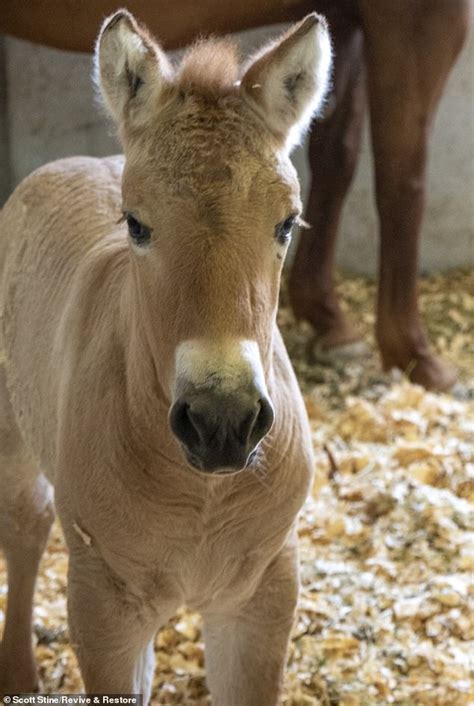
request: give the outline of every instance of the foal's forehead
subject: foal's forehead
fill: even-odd
[[[288,168],[288,159],[280,153],[276,144],[259,120],[237,95],[221,96],[215,99],[192,94],[179,96],[165,116],[160,115],[144,137],[147,145],[137,144],[132,164],[149,180],[154,180],[160,188],[174,192],[204,194],[210,190],[214,193],[236,191],[243,193],[259,187],[275,190],[282,188],[293,190],[298,188],[292,170]]]

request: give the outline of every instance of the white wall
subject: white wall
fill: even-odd
[[[87,55],[61,52],[10,38],[4,40],[4,68],[6,76],[6,101],[4,85],[2,92],[2,46],[0,42],[0,200],[8,179],[11,188],[33,169],[51,159],[74,154],[107,155],[119,149],[109,125],[95,103],[91,79],[91,58]],[[474,42],[472,36],[452,76],[437,118],[431,148],[428,208],[424,224],[421,265],[423,270],[440,270],[459,265],[474,264],[474,206],[473,197],[474,175],[474,136],[473,127],[474,83],[472,77]],[[355,182],[346,203],[338,249],[339,265],[356,272],[370,274],[375,272],[377,255],[376,218],[373,201],[370,149],[366,135]],[[246,32],[240,38],[245,50],[257,45],[282,27]],[[303,179],[303,189],[307,189],[307,169],[303,152],[299,150],[295,157]]]

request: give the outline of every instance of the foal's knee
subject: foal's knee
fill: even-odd
[[[39,561],[43,551],[55,516],[52,485],[40,474],[33,478],[24,478],[19,481],[16,487],[10,487],[9,498],[2,497],[3,509],[0,515],[0,544],[8,561],[14,561],[16,556],[26,557],[33,561]]]

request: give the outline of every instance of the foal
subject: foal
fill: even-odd
[[[35,690],[38,684],[31,646],[32,596],[37,569],[53,517],[52,489],[70,552],[68,603],[70,628],[87,692],[142,693],[149,700],[153,673],[153,638],[158,629],[183,602],[204,616],[208,684],[216,706],[274,706],[279,702],[286,650],[298,592],[295,522],[310,485],[313,466],[310,435],[302,399],[276,324],[279,278],[292,227],[301,211],[298,183],[288,153],[322,102],[327,87],[331,50],[324,21],[312,14],[252,60],[241,78],[231,43],[208,41],[193,47],[178,70],[171,67],[161,49],[125,10],[106,20],[97,44],[97,79],[106,105],[117,124],[126,158],[71,158],[40,168],[20,185],[1,213],[2,297],[1,441],[0,538],[7,557],[10,593],[0,660],[0,693]]]

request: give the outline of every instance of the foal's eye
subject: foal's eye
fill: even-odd
[[[275,229],[275,236],[278,242],[283,245],[289,242],[291,238],[291,233],[292,229],[296,222],[297,218],[297,214],[293,214],[277,225]]]
[[[151,229],[141,223],[135,218],[131,214],[127,214],[126,219],[130,236],[133,241],[138,245],[143,245],[148,243],[151,237]]]

